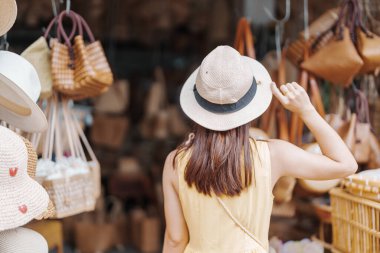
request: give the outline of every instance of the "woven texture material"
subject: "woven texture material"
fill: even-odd
[[[178,171],[179,189],[179,195],[182,208],[189,232],[189,236],[190,240],[184,253],[228,253],[233,252],[252,253],[264,253],[260,246],[238,226],[233,221],[220,204],[215,196],[211,197],[201,194],[193,187],[189,187],[184,178],[184,171],[189,158],[189,152],[180,154],[176,169]],[[237,197],[220,197],[231,213],[250,233],[254,234],[267,250],[268,248],[268,233],[273,201],[272,189],[271,184],[270,155],[267,142],[257,140],[255,144],[252,139],[251,143],[254,171],[255,184],[252,184]],[[215,224],[221,224],[216,231]]]
[[[14,0],[2,0],[0,3],[0,36],[1,36],[8,32],[8,31],[13,25],[16,19],[17,15],[17,8],[16,1]]]
[[[0,233],[0,252],[3,253],[48,253],[48,245],[46,241],[43,236],[36,232],[30,229],[20,227],[20,228],[13,229],[1,232]]]
[[[82,212],[94,210],[95,206],[96,199],[94,198],[95,186],[92,174],[89,173],[87,174],[71,176],[69,180],[64,179],[44,180],[43,185],[49,195],[55,206],[56,210],[55,218],[62,218],[77,214]]]
[[[34,179],[36,174],[36,170],[38,158],[36,151],[35,151],[32,143],[27,139],[23,137],[21,137],[24,142],[26,147],[27,147],[28,156],[27,171],[29,176]],[[43,219],[46,219],[54,216],[55,212],[55,208],[54,205],[50,199],[49,201],[48,208],[42,214],[35,218],[39,220]]]
[[[341,252],[364,253],[369,253],[380,252],[380,225],[379,221],[380,213],[380,203],[350,194],[339,188],[336,188],[330,191],[332,212],[333,242],[333,246]]]
[[[182,87],[180,98],[181,107],[187,116],[200,125],[208,129],[219,131],[229,130],[245,124],[253,120],[266,111],[272,99],[272,93],[270,88],[271,82],[271,78],[264,66],[254,59],[245,56],[241,56],[238,51],[228,46],[219,46],[207,55],[200,67],[193,72]],[[250,89],[253,83],[253,79],[257,81],[256,90],[252,100],[248,101],[247,105],[234,112],[217,113],[206,109],[199,104],[194,93],[194,84],[201,98],[217,105],[233,104],[244,97]]]
[[[113,82],[113,76],[102,47],[99,41],[95,41],[91,31],[84,19],[74,12],[70,11],[68,14],[64,11],[59,15],[58,24],[58,34],[64,38],[64,44],[57,39],[52,40],[51,44],[52,46],[51,57],[53,85],[55,89],[73,99],[82,99],[96,96],[107,91],[109,87]],[[69,16],[74,23],[74,27],[78,26],[79,33],[72,42],[63,29],[62,20],[65,15]],[[83,29],[85,29],[90,39],[90,43],[86,46],[83,36]]]
[[[28,152],[24,143],[18,135],[5,127],[0,127],[0,182],[0,200],[2,204],[0,210],[0,231],[10,229],[21,226],[40,215],[47,209],[49,198],[45,190],[27,174]]]
[[[45,38],[41,36],[41,37],[32,44],[25,50],[22,52],[21,56],[27,60],[33,65],[36,70],[41,83],[41,93],[40,98],[47,98],[51,95],[52,91],[51,63],[50,57],[50,50],[48,46]]]

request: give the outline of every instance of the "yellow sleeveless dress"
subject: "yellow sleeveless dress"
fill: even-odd
[[[184,253],[267,253],[269,248],[268,237],[270,219],[273,203],[273,196],[271,186],[271,173],[270,156],[267,141],[251,141],[253,153],[255,176],[256,185],[252,184],[247,188],[238,197],[220,197],[224,203],[239,222],[258,239],[265,248],[265,251],[259,246],[257,242],[245,233],[231,218],[223,208],[215,196],[211,197],[198,193],[195,187],[189,187],[184,179],[184,173],[185,167],[189,158],[189,152],[183,153],[178,157],[177,166],[179,181],[179,195],[184,215],[188,228],[190,239]]]

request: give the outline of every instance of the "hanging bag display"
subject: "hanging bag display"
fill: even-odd
[[[100,167],[78,123],[71,113],[66,100],[60,101],[54,96],[50,100],[49,107],[47,111],[49,122],[49,127],[44,140],[44,144],[43,157],[38,162],[36,174],[36,178],[45,188],[54,204],[56,211],[54,218],[62,218],[77,214],[82,212],[94,210],[96,199],[100,193]],[[63,150],[62,145],[62,141],[63,136],[67,137],[69,144],[69,150]],[[88,161],[80,141],[81,139],[88,152],[92,161]],[[55,158],[53,161],[53,152]]]
[[[330,9],[323,14],[310,24],[308,28],[308,32],[310,37],[308,41],[305,41],[305,35],[306,31],[301,32],[298,39],[290,44],[286,56],[294,65],[299,66],[304,59],[304,49],[307,44],[315,44],[314,50],[317,51],[328,43],[334,34],[331,28],[335,25],[338,18],[338,8],[333,8],[335,9]],[[323,40],[316,41],[319,35],[326,31],[328,31],[326,35],[323,36]]]
[[[88,25],[82,17],[72,11],[67,12],[63,10],[58,17],[57,39],[51,39],[52,74],[53,84],[54,88],[66,96],[73,99],[82,99],[96,96],[106,91],[113,81],[113,76],[107,61],[103,50],[99,41],[95,41],[94,37]],[[63,27],[63,17],[69,17],[73,23],[72,27],[76,34],[73,40],[71,35],[67,35]],[[83,30],[87,33],[90,43],[86,46],[83,36]],[[50,31],[48,29],[45,34]],[[61,42],[63,39],[64,43]]]
[[[357,51],[350,35],[350,29],[348,28],[354,29],[354,19],[355,6],[350,0],[345,0],[341,8],[337,24],[333,29],[334,31],[334,38],[325,46],[313,55],[304,61],[301,65],[301,67],[317,76],[329,81],[334,84],[346,86],[350,85],[353,79],[363,66],[363,61]]]
[[[380,68],[380,37],[375,34],[370,32],[364,25],[362,19],[361,11],[357,0],[352,0],[356,7],[355,12],[356,17],[355,18],[356,22],[355,23],[355,29],[356,35],[355,39],[357,40],[356,43],[358,51],[362,58],[364,63],[362,69],[361,67],[360,73],[368,73],[373,72]]]

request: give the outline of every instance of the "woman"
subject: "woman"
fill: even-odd
[[[165,203],[166,230],[163,253],[181,252],[192,253],[259,253],[268,252],[268,233],[273,200],[272,189],[280,177],[285,176],[315,180],[324,180],[345,177],[354,173],[357,169],[357,163],[343,141],[315,110],[305,90],[296,83],[289,83],[278,88],[271,80],[268,72],[260,63],[250,58],[242,56],[233,48],[226,46],[220,46],[207,55],[200,66],[188,79],[182,88],[180,100],[182,109],[196,124],[194,132],[186,142],[168,155],[163,172],[163,180]],[[272,98],[272,92],[286,109],[299,115],[315,137],[324,155],[309,153],[288,142],[280,140],[257,141],[249,137],[250,122],[260,116],[268,107]]]

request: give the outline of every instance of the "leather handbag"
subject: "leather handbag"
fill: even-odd
[[[66,96],[73,99],[82,99],[96,96],[107,91],[113,80],[113,76],[99,41],[95,41],[93,34],[87,24],[82,17],[72,11],[68,12],[62,11],[58,17],[57,39],[51,40],[52,74],[53,84],[54,88]],[[63,27],[63,17],[69,17],[73,24],[70,36],[67,35]],[[86,46],[83,36],[83,29],[85,30],[89,38],[90,43]],[[74,30],[76,34],[72,41]],[[63,38],[64,43],[60,42]]]
[[[358,0],[352,0],[355,7],[354,9],[355,13],[354,23],[356,35],[355,36],[357,49],[359,53],[363,60],[364,64],[359,73],[369,73],[374,71],[380,67],[380,37],[373,33],[371,33],[363,23],[361,11],[359,5]]]
[[[316,51],[326,45],[329,40],[333,37],[333,32],[331,29],[337,21],[338,17],[338,8],[333,8],[335,9],[330,9],[323,14],[310,24],[309,29],[308,27],[310,39],[306,42],[304,37],[305,31],[301,32],[298,37],[298,39],[291,43],[288,48],[286,56],[294,65],[298,66],[304,59],[304,49],[307,44],[315,44],[314,48]],[[328,31],[324,37],[323,35],[323,40],[316,41],[320,34],[326,32],[324,31]]]
[[[337,131],[342,138],[353,154],[355,158],[358,163],[367,163],[370,159],[371,150],[370,139],[370,135],[371,135],[369,119],[368,104],[366,100],[365,96],[362,92],[358,90],[354,90],[355,96],[355,108],[354,112],[346,123],[341,126]]]
[[[354,5],[351,1],[347,0],[342,5],[336,26],[333,28],[334,32],[334,37],[328,44],[306,60],[301,65],[301,67],[319,77],[329,81],[334,84],[346,86],[350,85],[353,79],[363,66],[363,61],[358,53],[352,40],[349,27],[354,30],[354,24],[353,26],[355,16]],[[351,6],[351,11],[347,10],[349,6]]]
[[[254,44],[252,32],[250,28],[250,25],[246,18],[244,18],[244,17],[240,19],[238,23],[237,28],[234,45],[234,49],[238,50],[241,55],[247,55],[247,56],[255,59],[256,57],[254,48]]]
[[[357,29],[357,47],[360,54],[364,63],[360,71],[362,73],[367,73],[375,71],[380,68],[380,37],[376,35],[371,33],[365,32],[361,29]]]

